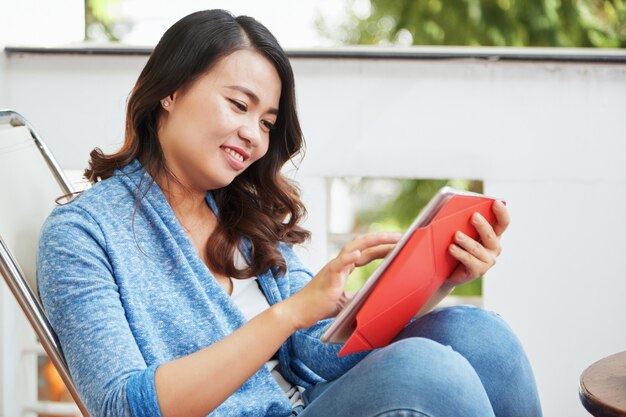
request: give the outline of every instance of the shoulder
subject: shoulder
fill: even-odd
[[[126,207],[134,207],[139,196],[146,193],[152,183],[152,179],[137,160],[135,160],[115,171],[113,175],[105,180],[99,181],[83,192],[79,194],[70,202],[56,208],[53,212],[53,216],[57,216],[74,212],[85,212],[90,214],[95,217],[107,213],[116,212],[120,209]]]
[[[54,208],[42,227],[40,241],[46,241],[52,239],[66,241],[76,238],[76,234],[83,234],[87,232],[94,237],[101,235],[102,226],[109,226],[119,222],[120,217],[126,217],[132,214],[136,199],[135,192],[131,189],[118,177],[112,177],[97,183],[77,196],[71,201]]]
[[[83,210],[91,213],[95,213],[103,209],[108,209],[121,203],[134,202],[137,192],[129,188],[128,184],[119,176],[114,176],[96,183],[91,187],[80,194],[72,201],[65,205],[58,207],[61,211],[65,210]]]
[[[139,194],[139,187],[132,179],[126,178],[124,174],[119,174],[98,182],[86,190],[79,194],[71,201],[65,204],[55,207],[48,220],[58,222],[66,218],[77,217],[109,220],[107,219],[112,216],[116,217],[134,208]]]

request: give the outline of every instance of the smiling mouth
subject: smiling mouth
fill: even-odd
[[[244,157],[244,156],[233,150],[229,148],[224,148],[225,151],[236,159],[240,161],[241,162],[243,162],[245,158]]]
[[[231,146],[223,145],[225,146],[220,146],[227,154],[233,157],[236,161],[241,162],[248,161],[246,160],[250,159],[250,154],[242,149],[235,146]]]

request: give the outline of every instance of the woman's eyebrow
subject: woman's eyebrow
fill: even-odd
[[[255,103],[256,104],[258,104],[260,100],[256,94],[247,88],[242,86],[236,85],[230,85],[232,86],[227,86],[227,88],[236,90],[241,92],[247,95],[251,101]],[[278,109],[272,107],[267,111],[270,113],[276,115],[278,115]]]

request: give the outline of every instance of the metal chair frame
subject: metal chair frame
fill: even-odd
[[[72,379],[66,362],[63,356],[58,339],[49,321],[41,304],[29,284],[16,260],[0,235],[0,273],[29,321],[45,351],[56,368],[83,416],[89,417],[89,414],[77,391]],[[49,149],[39,135],[28,121],[17,112],[10,110],[0,110],[0,125],[8,124],[14,127],[22,126],[26,127],[59,186],[62,192],[69,195],[75,191]]]

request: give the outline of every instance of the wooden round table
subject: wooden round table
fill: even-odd
[[[602,359],[594,363],[590,366],[581,374],[579,394],[581,401],[584,406],[593,416],[600,417],[609,417],[626,416],[626,352],[621,352]]]

